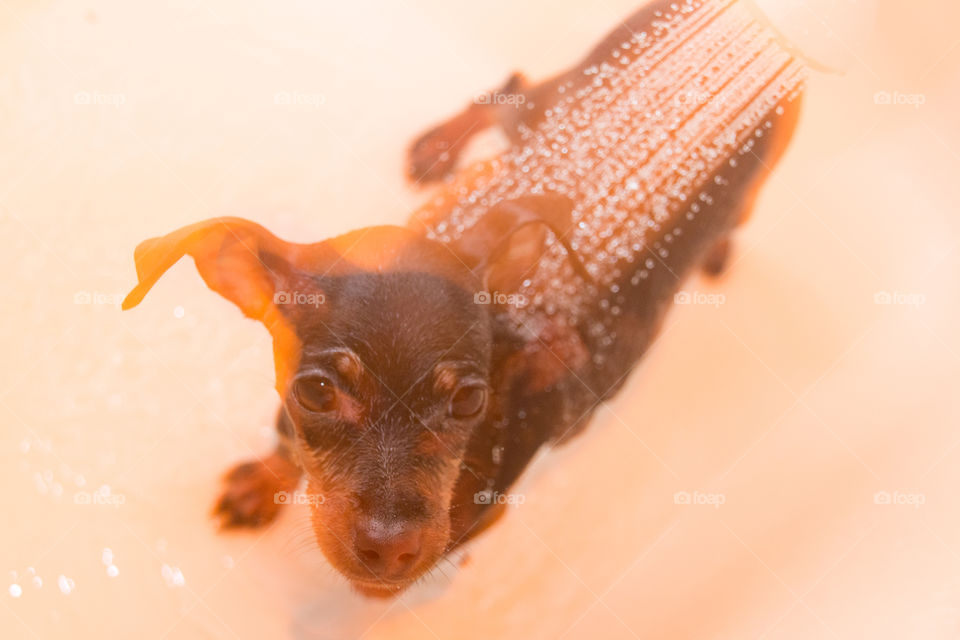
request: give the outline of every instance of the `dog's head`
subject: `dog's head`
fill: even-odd
[[[487,415],[491,402],[491,303],[482,290],[492,269],[507,268],[516,274],[529,268],[543,250],[540,241],[515,243],[518,230],[545,224],[563,235],[570,212],[569,201],[547,195],[502,203],[458,242],[447,246],[409,228],[371,227],[316,244],[295,244],[280,240],[256,224],[233,217],[199,223],[141,244],[135,252],[139,283],[124,302],[125,309],[136,305],[165,271],[184,255],[190,254],[207,285],[267,327],[274,340],[277,388],[295,430],[294,447],[312,497],[314,534],[329,561],[361,591],[372,596],[394,594],[429,570],[451,544],[449,506],[469,437]]]

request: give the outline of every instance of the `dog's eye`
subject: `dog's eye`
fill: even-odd
[[[453,395],[450,402],[449,412],[451,416],[462,419],[473,417],[480,413],[486,405],[487,390],[484,386],[461,386]]]
[[[319,413],[330,412],[337,408],[338,402],[338,393],[334,384],[330,379],[320,376],[312,376],[297,380],[294,386],[294,394],[299,404],[309,411]]]

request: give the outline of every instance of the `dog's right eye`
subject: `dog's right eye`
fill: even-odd
[[[294,387],[294,395],[298,403],[306,410],[317,413],[323,413],[335,410],[338,405],[338,393],[332,381],[328,378],[320,376],[312,376],[296,380]]]
[[[487,393],[485,387],[477,385],[460,387],[453,395],[450,402],[449,410],[449,414],[456,418],[464,419],[473,417],[477,415],[485,408]]]

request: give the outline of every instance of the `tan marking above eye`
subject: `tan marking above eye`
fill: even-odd
[[[342,352],[337,354],[334,360],[334,365],[337,371],[345,380],[354,385],[359,385],[364,371],[364,367],[358,356],[351,351],[347,350],[343,350]]]
[[[438,364],[434,370],[434,386],[437,391],[445,395],[453,392],[458,385],[459,377],[453,368],[446,364]]]

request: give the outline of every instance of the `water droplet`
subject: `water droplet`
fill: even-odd
[[[73,580],[62,574],[58,576],[57,582],[59,589],[64,595],[68,595],[74,590],[75,584]]]
[[[164,563],[161,568],[161,575],[167,586],[171,588],[182,587],[185,583],[185,579],[181,571],[178,567],[172,567]]]
[[[644,253],[659,236],[668,247],[680,239],[679,220],[693,220],[714,203],[706,187],[727,186],[726,178],[716,175],[721,168],[738,166],[732,155],[748,153],[767,123],[771,107],[797,92],[807,73],[739,3],[675,2],[676,8],[657,19],[652,28],[612,47],[603,60],[596,60],[576,82],[564,82],[534,128],[522,123],[518,128],[517,141],[498,161],[490,177],[462,184],[449,214],[433,228],[469,229],[485,211],[477,202],[497,202],[547,190],[570,196],[576,203],[569,240],[598,284],[596,288],[582,286],[557,242],[549,239],[546,254],[523,283],[524,293],[533,302],[518,317],[548,310],[576,320],[599,304],[599,294],[621,279],[616,270],[632,263],[647,267],[629,279],[634,284],[647,277],[655,265],[648,257],[670,255],[664,247],[653,247],[654,254]],[[660,236],[661,230],[674,228],[672,235]]]

